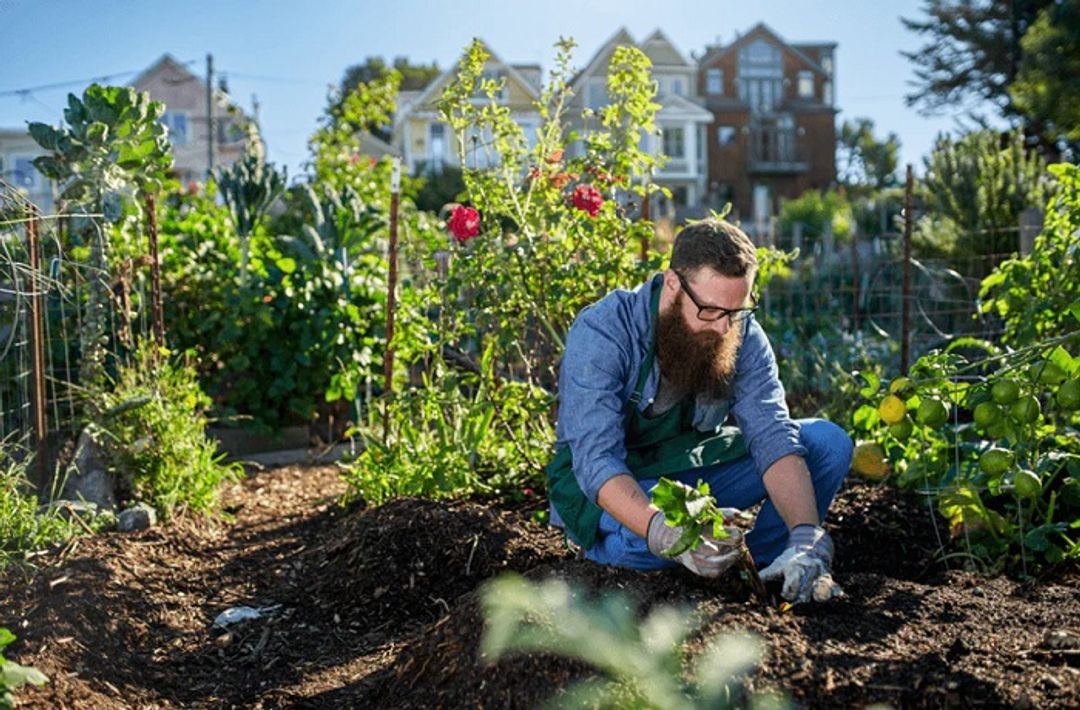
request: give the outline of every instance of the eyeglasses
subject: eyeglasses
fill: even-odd
[[[718,321],[727,316],[733,323],[741,322],[747,319],[756,311],[758,303],[755,295],[751,294],[751,300],[752,306],[748,308],[728,309],[716,306],[702,304],[690,288],[687,281],[683,275],[676,271],[677,276],[683,289],[698,309],[697,316],[699,320],[709,322]]]

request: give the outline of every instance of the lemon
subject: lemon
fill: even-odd
[[[980,455],[979,466],[982,471],[988,475],[993,476],[1000,476],[1012,467],[1014,460],[1014,456],[1013,452],[1006,449],[998,448],[992,448]]]
[[[861,442],[855,447],[852,460],[852,468],[860,475],[870,480],[881,480],[889,474],[889,466],[883,447],[879,444],[872,442]]]
[[[891,435],[900,441],[905,441],[913,434],[914,425],[910,417],[906,416],[899,422],[890,426],[889,431]]]
[[[1056,394],[1056,403],[1063,409],[1067,411],[1072,411],[1080,408],[1080,378],[1073,378],[1063,383],[1059,388]]]
[[[1037,398],[1031,395],[1028,395],[1019,399],[1013,403],[1010,409],[1010,416],[1019,423],[1033,423],[1038,419],[1041,413],[1041,407]]]
[[[889,393],[901,396],[907,393],[912,389],[913,383],[909,378],[902,376],[892,380],[889,386]]]
[[[922,424],[931,428],[937,428],[943,426],[947,420],[949,412],[947,406],[939,400],[927,398],[921,401],[917,411],[917,420]]]
[[[886,424],[891,425],[899,423],[905,417],[907,410],[905,403],[897,395],[890,394],[883,398],[878,409],[881,418]]]
[[[1019,384],[1016,380],[1008,379],[996,381],[991,390],[992,399],[999,404],[1010,404],[1016,401],[1019,396],[1020,390]]]
[[[1001,409],[997,404],[988,401],[982,402],[975,407],[974,412],[974,422],[981,428],[985,430],[1001,419]]]
[[[1018,497],[1027,498],[1036,498],[1042,493],[1042,483],[1039,477],[1033,472],[1029,470],[1021,470],[1017,474],[1013,481],[1014,485],[1014,491]]]
[[[1052,385],[1057,385],[1063,382],[1067,379],[1067,374],[1061,367],[1054,362],[1050,361],[1042,363],[1038,363],[1032,366],[1032,372],[1038,375],[1038,381],[1043,384]]]

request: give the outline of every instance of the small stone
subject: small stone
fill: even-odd
[[[1063,686],[1061,682],[1056,677],[1049,675],[1045,675],[1040,680],[1041,684],[1046,687],[1053,690],[1060,690]]]
[[[146,529],[156,524],[156,512],[154,508],[144,503],[140,503],[121,512],[118,517],[117,527],[122,532],[132,532]]]

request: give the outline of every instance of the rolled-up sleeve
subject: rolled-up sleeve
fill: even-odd
[[[598,492],[605,482],[617,475],[627,473],[624,422],[624,404],[622,393],[631,365],[631,359],[624,343],[620,343],[595,322],[602,314],[589,310],[579,317],[569,332],[559,377],[559,443],[570,446],[574,473],[580,487],[589,500],[595,503]]]
[[[793,454],[805,457],[808,451],[800,444],[799,427],[790,417],[773,350],[763,330],[757,322],[751,319],[746,324],[747,329],[738,357],[733,393],[732,413],[745,438],[759,476],[763,476],[772,464],[782,457]]]

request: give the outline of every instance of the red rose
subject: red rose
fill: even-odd
[[[590,217],[595,218],[598,214],[604,200],[600,192],[594,186],[587,184],[577,186],[572,197],[572,203],[574,207],[589,214]]]
[[[480,223],[479,214],[476,209],[459,205],[453,208],[448,224],[448,228],[453,235],[460,243],[464,243],[469,239],[477,236],[479,232],[479,227]]]

